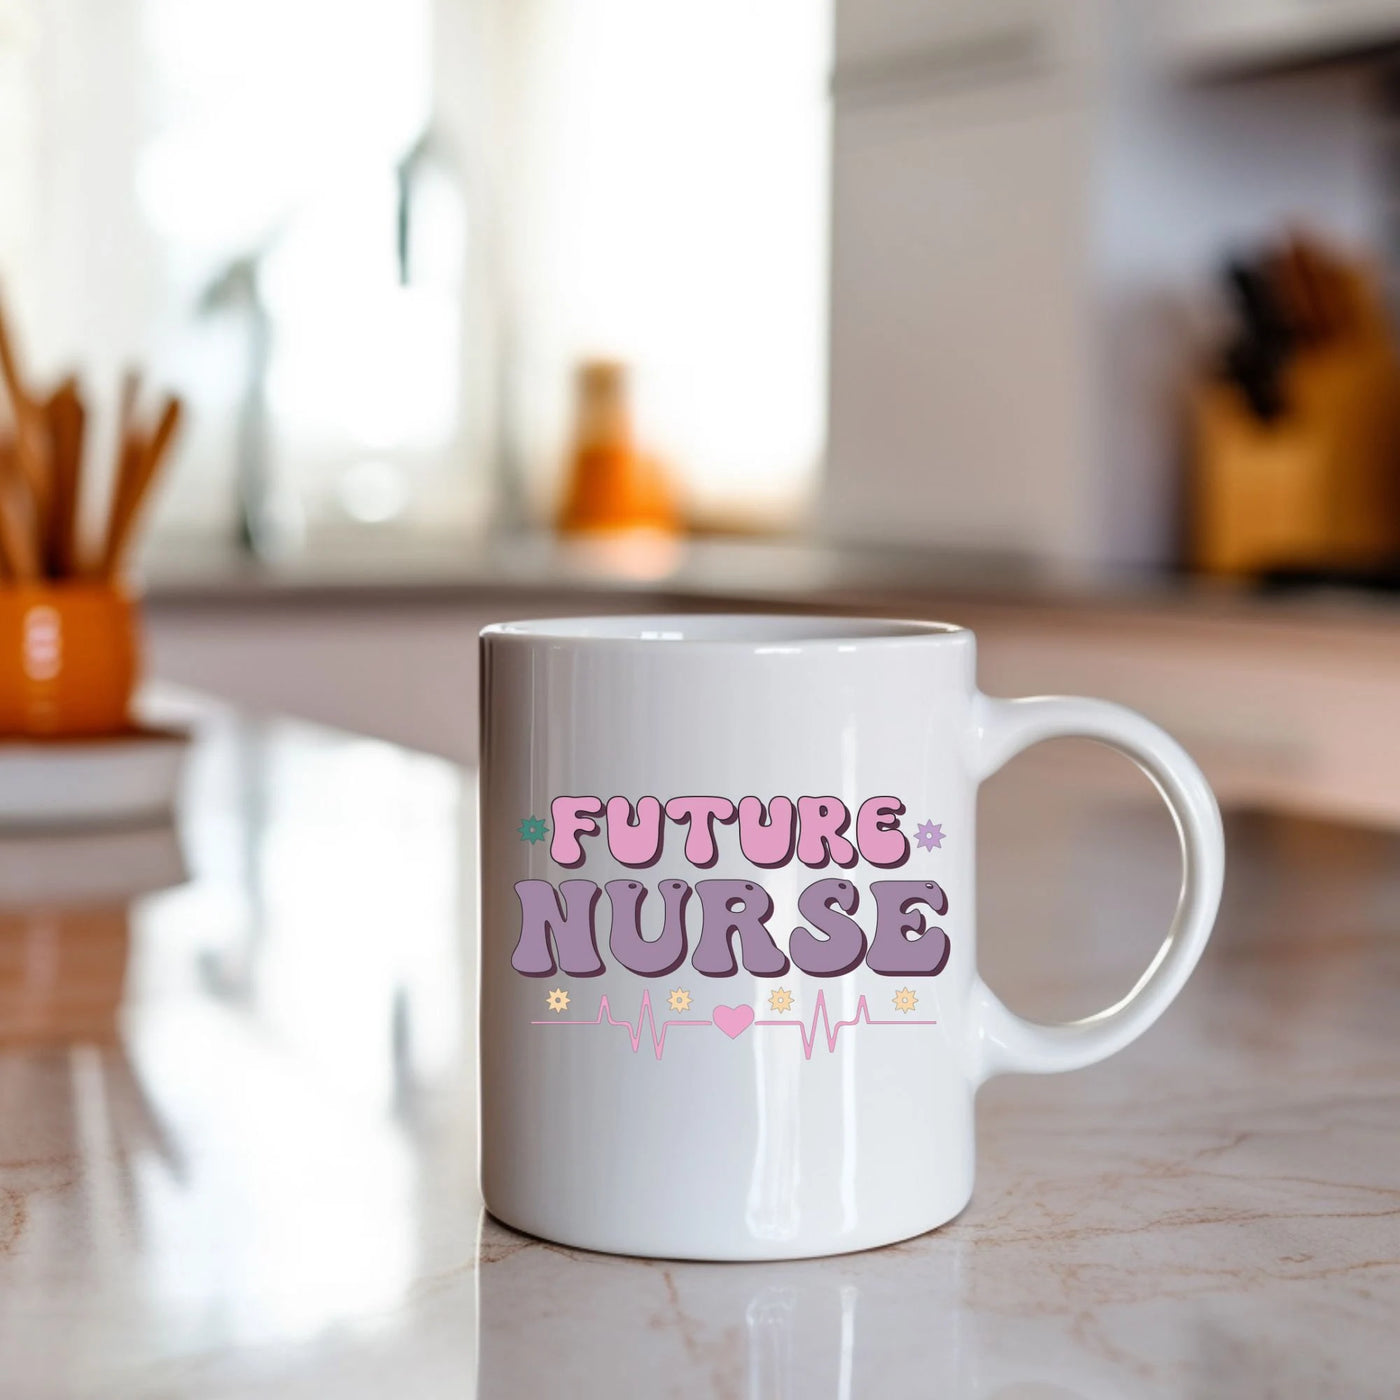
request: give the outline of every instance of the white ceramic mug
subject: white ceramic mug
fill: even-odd
[[[649,616],[535,621],[491,626],[482,633],[481,938],[480,1033],[483,1193],[488,1210],[509,1226],[571,1246],[636,1255],[716,1260],[790,1258],[865,1249],[924,1233],[959,1214],[973,1191],[975,1089],[994,1073],[1072,1070],[1107,1057],[1145,1032],[1178,993],[1205,946],[1219,902],[1224,860],[1219,810],[1199,769],[1168,735],[1138,715],[1110,703],[1076,698],[990,699],[975,687],[975,637],[963,628],[920,622],[769,616]],[[1009,1013],[977,975],[974,909],[974,827],[977,784],[1029,744],[1059,735],[1095,738],[1133,758],[1161,789],[1181,834],[1185,876],[1173,928],[1140,983],[1119,1005],[1072,1025],[1038,1026]]]

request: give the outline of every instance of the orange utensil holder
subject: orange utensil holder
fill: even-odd
[[[129,728],[129,708],[139,669],[140,646],[137,607],[126,590],[113,584],[75,581],[0,586],[0,737],[52,738],[117,734]]]

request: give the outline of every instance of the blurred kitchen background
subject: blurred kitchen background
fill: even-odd
[[[0,0],[0,283],[30,366],[50,380],[79,365],[113,428],[119,378],[132,363],[182,393],[188,413],[142,557],[152,669],[159,679],[469,760],[475,755],[475,630],[501,617],[576,611],[763,607],[943,615],[978,627],[988,690],[1104,693],[1146,710],[1196,751],[1225,801],[1400,823],[1400,563],[1400,380],[1392,332],[1400,257],[1400,0],[151,0]]]

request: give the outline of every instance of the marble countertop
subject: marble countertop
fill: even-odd
[[[482,1216],[474,1174],[472,774],[387,744],[196,706],[199,734],[178,829],[0,838],[0,1393],[20,1400],[456,1396],[893,1397],[1392,1396],[1396,1389],[1400,1256],[1400,837],[1318,823],[1240,815],[1228,818],[1231,867],[1221,927],[1191,985],[1158,1027],[1117,1059],[1070,1076],[993,1081],[979,1101],[977,1190],[964,1215],[934,1234],[872,1254],[786,1265],[695,1265],[588,1256],[515,1235]],[[1081,1014],[1126,991],[1160,937],[1175,894],[1174,834],[1143,780],[1094,749],[1048,763],[1017,761],[983,796],[980,889],[984,972],[1016,1009],[1043,1017]]]

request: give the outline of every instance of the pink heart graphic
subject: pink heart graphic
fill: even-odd
[[[754,1022],[754,1009],[749,1005],[743,1004],[738,1006],[719,1005],[715,1007],[712,1015],[713,1023],[727,1036],[732,1039],[743,1033]]]

